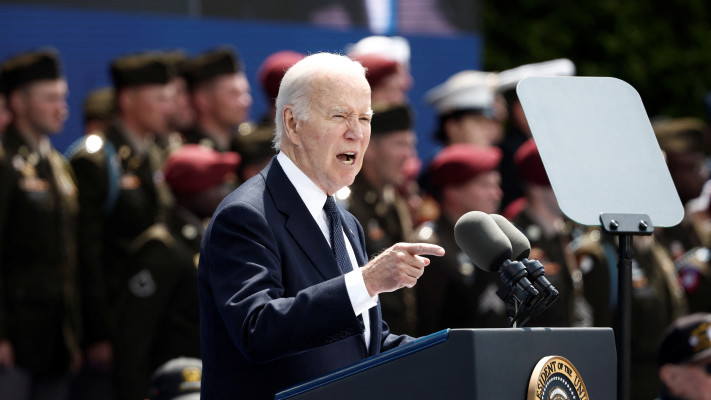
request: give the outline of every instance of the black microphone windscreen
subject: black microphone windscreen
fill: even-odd
[[[515,260],[521,260],[528,257],[530,254],[531,246],[529,241],[525,235],[502,215],[494,214],[490,214],[490,216],[510,241],[512,249],[512,254]]]
[[[487,271],[496,271],[505,261],[510,259],[512,255],[511,245],[509,240],[489,215],[483,212],[477,211],[471,211],[461,217],[455,225],[454,230],[455,240],[459,246],[476,266]]]

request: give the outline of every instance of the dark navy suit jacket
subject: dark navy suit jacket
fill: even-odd
[[[371,349],[366,349],[362,322],[354,315],[345,283],[329,244],[275,157],[261,173],[243,184],[223,201],[216,211],[203,239],[198,273],[199,281],[201,344],[203,367],[201,399],[272,399],[275,393],[284,388],[322,375],[412,340],[409,336],[392,336],[382,319],[379,305],[370,309]],[[367,263],[362,227],[350,213],[341,210],[344,229],[360,265]]]

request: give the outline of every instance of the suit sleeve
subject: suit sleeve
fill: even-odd
[[[360,325],[353,312],[347,292],[343,275],[326,281],[313,277],[310,282],[320,282],[309,286],[307,279],[302,286],[291,281],[290,287],[303,287],[294,293],[287,293],[284,281],[288,279],[300,279],[307,274],[317,274],[312,265],[294,253],[298,247],[289,249],[279,248],[277,234],[288,234],[271,225],[261,212],[249,205],[241,204],[232,204],[219,210],[214,217],[212,226],[204,240],[199,273],[209,281],[212,299],[232,341],[247,359],[255,363],[265,363],[295,354],[325,344],[324,339],[336,331],[348,331],[353,335],[362,333]],[[310,241],[314,238],[298,238]]]

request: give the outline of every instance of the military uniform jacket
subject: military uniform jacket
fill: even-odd
[[[445,216],[441,216],[434,227],[434,234],[428,238],[432,226],[422,228],[428,230],[419,237],[421,241],[433,242],[445,248],[445,255],[441,257],[432,257],[429,265],[415,287],[417,291],[419,335],[424,335],[448,328],[466,328],[507,327],[507,323],[505,303],[494,293],[501,286],[498,274],[486,272],[477,268],[455,242],[454,226]]]
[[[350,187],[351,191],[349,198],[348,210],[354,215],[364,228],[366,249],[371,258],[383,250],[397,243],[406,241],[412,229],[412,224],[403,199],[392,189],[392,198],[386,200],[382,193],[371,186],[360,173]],[[379,294],[382,307],[383,317],[389,324],[393,332],[406,334],[415,335],[417,330],[415,289],[409,288],[404,288],[394,292]]]
[[[70,352],[77,350],[79,316],[75,287],[76,271],[76,246],[75,221],[77,210],[76,188],[65,159],[54,149],[44,158],[32,150],[13,127],[5,135],[3,145],[0,149],[0,339],[9,339],[12,344],[17,364],[35,372],[62,372],[68,369]]]
[[[130,247],[128,290],[122,308],[117,330],[115,375],[119,383],[117,399],[137,399],[145,397],[149,387],[150,376],[155,369],[168,360],[181,356],[200,358],[199,313],[197,286],[197,263],[203,228],[199,219],[182,208],[176,208],[168,222],[154,224],[139,236]]]
[[[512,223],[526,235],[531,244],[531,253],[529,258],[539,260],[545,267],[546,277],[559,292],[560,296],[556,302],[552,304],[548,310],[531,320],[527,325],[531,326],[562,327],[572,327],[575,315],[576,298],[578,294],[574,286],[573,275],[577,269],[574,257],[566,248],[570,239],[565,234],[559,233],[552,237],[546,237],[541,227],[530,217],[527,207],[513,219]]]
[[[85,139],[70,161],[78,183],[80,208],[79,219],[79,264],[81,272],[81,284],[84,295],[84,309],[87,343],[110,339],[115,319],[116,301],[127,280],[126,264],[128,248],[134,239],[155,222],[161,210],[155,182],[159,169],[153,162],[159,157],[152,157],[151,152],[156,148],[151,148],[147,154],[140,154],[131,147],[124,134],[117,125],[112,125],[104,135],[93,135]]]

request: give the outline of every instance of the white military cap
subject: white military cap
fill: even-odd
[[[561,58],[544,62],[524,65],[511,69],[500,72],[499,76],[498,91],[503,92],[508,90],[515,89],[518,83],[525,78],[532,77],[563,76],[570,76],[575,75],[576,71],[574,63],[570,60],[565,58]]]
[[[370,36],[360,40],[354,44],[350,44],[346,46],[346,53],[351,57],[355,57],[370,54],[377,54],[387,59],[396,61],[402,65],[408,66],[410,62],[410,45],[406,38],[398,36],[389,37],[385,36]]]
[[[495,95],[495,90],[497,83],[497,73],[470,70],[466,70],[457,73],[449,78],[443,83],[428,91],[425,95],[425,100],[441,115],[445,114],[458,110],[481,110],[486,114],[494,115],[493,111]]]

